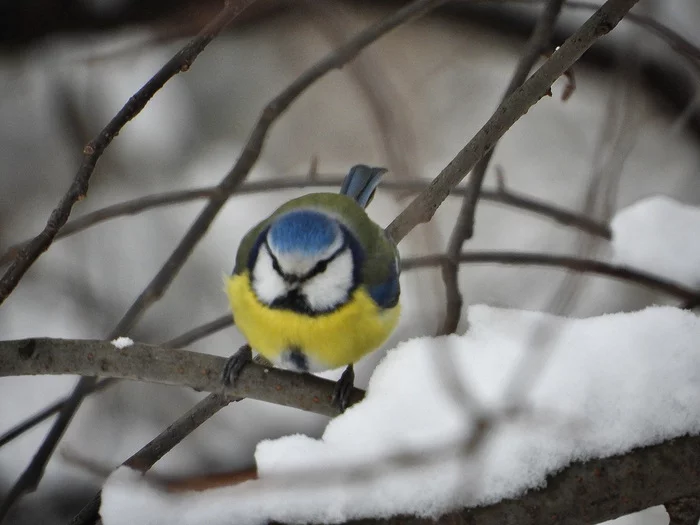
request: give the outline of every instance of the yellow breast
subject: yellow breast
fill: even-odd
[[[393,331],[398,321],[400,310],[399,305],[389,309],[381,309],[362,288],[355,289],[349,302],[331,313],[314,317],[287,310],[270,308],[259,301],[252,290],[248,271],[226,279],[226,289],[237,326],[252,347],[272,362],[278,361],[280,354],[291,347],[298,347],[312,360],[328,369],[337,368],[357,361],[366,354],[378,348]]]

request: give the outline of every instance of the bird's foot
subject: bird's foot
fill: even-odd
[[[265,367],[270,368],[274,367],[274,365],[271,361],[266,358],[261,354],[257,354],[252,358],[253,362],[260,365]]]
[[[224,367],[222,380],[225,387],[233,386],[245,366],[253,360],[251,345],[245,344],[232,356],[227,361]]]
[[[332,404],[342,412],[348,407],[350,395],[354,386],[354,372],[353,365],[349,364],[346,368],[336,383],[333,395]]]

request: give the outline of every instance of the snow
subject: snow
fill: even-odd
[[[123,349],[127,347],[131,346],[135,343],[130,338],[121,336],[111,341],[111,344],[117,348],[118,349]]]
[[[653,274],[673,280],[693,288],[700,288],[700,243],[695,241],[700,228],[700,208],[681,203],[669,197],[658,195],[640,200],[618,212],[611,222],[613,257],[616,263],[637,268]]]
[[[200,492],[170,493],[132,470],[121,468],[108,479],[103,489],[101,515],[105,525],[169,523],[173,525],[284,522],[341,522],[352,518],[385,517],[403,512],[432,517],[456,507],[488,504],[545,485],[547,476],[574,461],[623,453],[633,448],[700,431],[700,320],[689,312],[671,307],[651,307],[635,313],[620,313],[584,319],[570,319],[534,312],[475,306],[469,308],[470,329],[466,335],[412,339],[391,350],[372,375],[366,399],[330,422],[320,441],[299,434],[259,443],[256,458],[260,480]],[[528,345],[536,330],[547,335],[547,358],[529,392],[517,399],[524,410],[516,417],[502,415],[513,401],[504,395],[523,363],[534,355]],[[474,405],[456,398],[443,371],[447,364],[485,413],[500,416],[476,454],[465,455],[463,445],[473,425]]]

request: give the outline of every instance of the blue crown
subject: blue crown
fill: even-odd
[[[306,255],[315,255],[324,251],[332,245],[340,231],[334,219],[323,213],[310,210],[297,210],[285,214],[273,223],[268,234],[268,242],[275,251],[281,254],[294,252]]]

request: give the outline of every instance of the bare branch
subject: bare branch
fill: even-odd
[[[166,348],[182,348],[228,327],[233,325],[233,316],[229,313],[221,316],[213,321],[206,323],[180,335],[161,345]],[[56,402],[3,434],[0,438],[0,447],[1,447],[48,418],[57,413],[62,409],[69,398],[65,398]],[[109,379],[103,379],[96,383],[86,394],[90,394],[100,391],[114,384],[117,380]]]
[[[442,277],[445,285],[446,297],[446,313],[443,325],[439,332],[440,336],[454,333],[461,317],[463,301],[458,282],[459,265],[458,258],[465,242],[473,237],[476,209],[485,176],[497,143],[495,141],[488,152],[481,158],[472,171],[466,186],[466,192],[452,233],[448,242],[447,256],[442,267]],[[527,78],[532,68],[545,50],[550,46],[555,24],[565,0],[548,0],[525,47],[525,51],[520,58],[500,104],[504,102]]]
[[[66,222],[74,204],[86,196],[90,178],[101,155],[124,126],[132,119],[137,116],[155,94],[169,80],[181,71],[187,71],[196,58],[218,33],[255,0],[243,0],[235,2],[228,2],[223,10],[192,40],[161,68],[124,106],[96,137],[86,145],[83,151],[83,160],[69,188],[51,214],[43,231],[35,237],[17,253],[13,262],[0,280],[0,305],[9,296],[26,272],[37,259],[52,243],[57,233]],[[0,504],[0,522],[4,515]]]
[[[0,377],[20,375],[75,374],[91,377],[98,376],[134,380],[189,387],[201,391],[223,393],[230,397],[256,399],[334,417],[340,411],[331,403],[335,382],[308,374],[301,374],[251,363],[244,368],[234,387],[224,389],[221,374],[227,359],[218,356],[138,343],[120,350],[107,341],[46,339],[39,338],[11,341],[0,341]],[[354,388],[350,397],[352,403],[359,401],[364,395],[364,391]]]
[[[141,197],[108,206],[69,221],[56,236],[56,240],[75,234],[106,221],[128,215],[134,215],[160,207],[179,204],[210,197],[217,191],[215,186],[184,190],[179,190]],[[577,228],[587,233],[607,239],[611,238],[610,228],[605,224],[514,191],[508,190],[504,185],[496,190],[482,189],[481,199],[513,207],[549,218],[563,225]],[[291,177],[243,183],[236,192],[236,195],[291,189],[299,189],[337,187],[342,183],[342,176],[326,175],[320,178],[313,171],[314,175],[312,180]],[[378,191],[395,191],[411,193],[419,193],[429,187],[429,181],[384,181]],[[0,265],[7,263],[16,251],[22,248],[23,243],[19,243],[6,251],[0,258]],[[465,196],[466,189],[462,187],[456,187],[450,193],[451,197]]]
[[[413,200],[387,228],[387,233],[397,242],[401,241],[414,227],[431,219],[437,209],[450,192],[518,119],[527,112],[530,107],[546,94],[552,83],[564,73],[599,38],[610,32],[638,0],[609,0],[598,10],[557,49],[547,61],[501,105],[487,122],[472,139],[441,172],[428,189]]]
[[[212,393],[179,418],[166,429],[123,463],[122,465],[144,472],[148,471],[154,464],[192,432],[234,399],[226,397],[219,393]],[[71,521],[71,525],[85,525],[94,523],[98,518],[99,509],[101,502],[101,489],[96,494]]]
[[[529,265],[568,269],[576,272],[597,274],[631,282],[685,301],[697,300],[699,293],[682,285],[648,273],[630,268],[618,266],[595,260],[569,256],[521,252],[491,251],[470,251],[460,254],[459,261],[463,264],[495,264],[528,266]],[[418,257],[404,261],[403,269],[408,270],[420,268],[432,267],[443,263],[445,256],[441,254]]]

